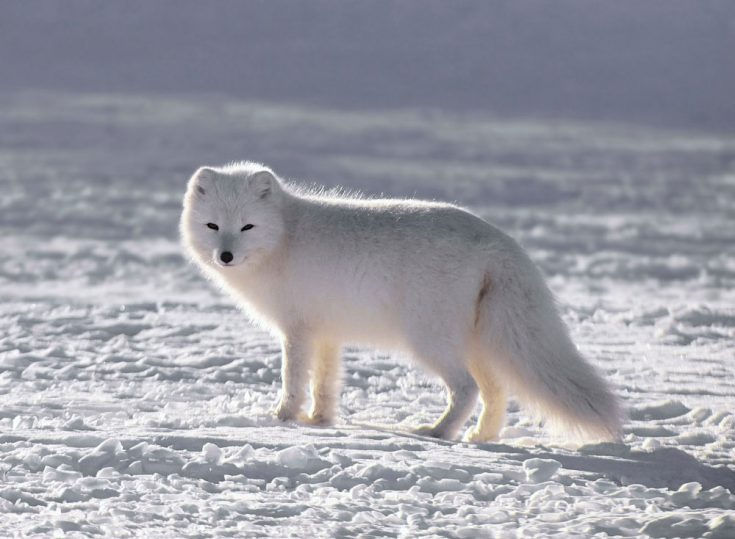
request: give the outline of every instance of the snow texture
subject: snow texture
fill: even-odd
[[[349,112],[213,98],[8,93],[0,95],[0,507],[0,536],[241,537],[735,537],[735,138],[590,123],[517,121],[419,111]],[[279,392],[279,348],[270,336],[248,325],[230,299],[211,287],[183,257],[176,231],[185,181],[196,167],[238,159],[263,160],[283,176],[380,193],[459,201],[516,236],[546,273],[579,349],[612,381],[629,412],[623,443],[575,447],[553,438],[513,403],[499,443],[473,445],[411,436],[408,428],[437,418],[446,403],[438,381],[388,352],[348,348],[339,423],[324,429],[277,422],[269,414]]]

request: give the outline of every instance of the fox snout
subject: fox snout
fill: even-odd
[[[220,266],[227,266],[237,264],[235,253],[235,242],[231,235],[225,233],[220,236],[217,246],[216,244],[212,255],[213,261]]]
[[[223,266],[229,266],[234,265],[233,262],[235,260],[235,256],[232,251],[227,248],[221,248],[215,250],[212,256],[213,261],[216,265]]]

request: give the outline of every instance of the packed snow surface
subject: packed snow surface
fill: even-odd
[[[0,531],[0,536],[207,537],[672,537],[735,538],[735,139],[724,136],[647,130],[616,125],[502,120],[416,111],[346,112],[209,98],[40,94],[0,95]],[[270,335],[249,325],[230,299],[209,285],[183,257],[177,236],[180,201],[187,178],[197,166],[239,159],[263,160],[283,176],[385,194],[459,201],[517,237],[544,270],[578,346],[615,386],[628,411],[623,444],[578,445],[553,437],[513,402],[499,442],[476,445],[409,435],[409,427],[436,419],[446,403],[439,381],[388,352],[347,348],[339,423],[324,429],[274,421],[269,413],[279,393],[279,347]]]

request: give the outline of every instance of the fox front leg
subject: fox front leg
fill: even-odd
[[[313,347],[307,338],[300,334],[286,336],[282,343],[282,390],[280,400],[274,411],[274,415],[281,421],[296,419],[306,399],[310,366],[313,355]]]
[[[312,407],[310,414],[302,418],[305,422],[315,425],[327,425],[334,422],[338,410],[341,381],[341,367],[340,348],[332,343],[323,342],[317,347],[311,375],[311,385]]]

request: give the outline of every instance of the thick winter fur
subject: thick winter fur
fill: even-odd
[[[306,192],[285,184],[263,165],[247,162],[220,167],[200,168],[189,181],[180,228],[186,249],[208,276],[232,293],[252,317],[272,329],[283,340],[282,393],[274,414],[283,421],[298,418],[320,424],[334,421],[340,389],[340,349],[346,343],[368,345],[408,352],[418,362],[441,377],[448,391],[448,407],[435,424],[417,428],[418,433],[447,438],[455,436],[473,410],[479,394],[483,407],[477,425],[466,434],[467,441],[495,440],[503,425],[507,395],[511,392],[540,416],[587,439],[617,439],[622,418],[616,398],[592,366],[579,354],[556,310],[554,300],[538,269],[514,239],[467,211],[452,205],[412,200],[372,200]],[[308,414],[302,412],[310,382],[312,407]]]

